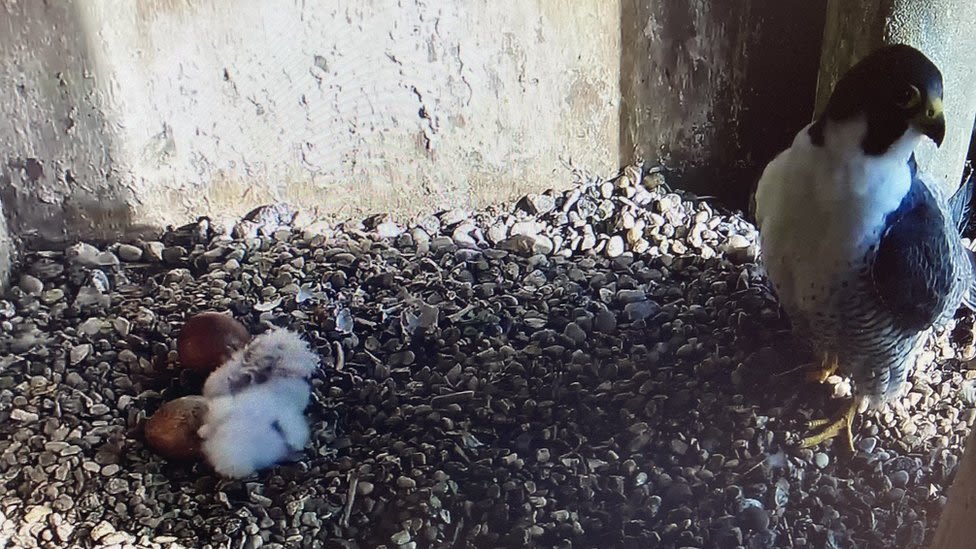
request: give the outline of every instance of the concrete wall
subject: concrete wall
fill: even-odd
[[[0,197],[6,204],[11,230],[31,239],[108,238],[190,220],[201,214],[241,214],[260,204],[282,199],[343,217],[373,211],[411,213],[438,207],[481,204],[566,183],[569,163],[605,173],[616,168],[618,149],[620,6],[617,1],[503,0],[482,3],[427,0],[331,0],[325,3],[302,0],[81,0],[0,1],[0,89],[11,91],[0,99]]]

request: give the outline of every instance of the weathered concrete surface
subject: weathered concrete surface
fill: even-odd
[[[649,161],[663,156],[668,166],[682,175],[678,184],[699,193],[716,195],[730,206],[745,209],[747,198],[764,165],[791,142],[796,131],[812,119],[826,0],[782,0],[775,2],[692,0],[684,2],[663,2],[652,0],[622,0],[621,117],[621,161],[629,161],[635,151]]]
[[[976,29],[976,3],[969,0],[936,0],[928,2],[909,0],[867,0],[856,2],[845,0],[828,0],[828,21],[825,27],[821,69],[818,87],[818,111],[825,106],[831,90],[841,74],[857,61],[881,45],[888,43],[907,43],[923,51],[941,68],[944,80],[944,103],[947,125],[946,137],[940,149],[928,142],[918,150],[919,166],[954,189],[958,185],[970,145],[976,108]]]
[[[47,239],[112,237],[210,214],[238,215],[261,203],[283,199],[325,214],[344,216],[378,210],[405,214],[438,208],[481,204],[555,186],[568,178],[552,173],[570,164],[603,171],[614,169],[617,160],[620,44],[618,1],[505,0],[488,3],[410,0],[393,5],[378,1],[157,0],[153,1],[61,0],[46,2],[0,0],[0,85],[11,92],[0,100],[0,187],[14,233]]]
[[[99,91],[87,40],[88,33],[69,2],[18,2],[2,0],[0,4],[0,89],[4,90],[0,100],[0,198],[8,215],[11,232],[25,236],[58,239],[65,236],[69,227],[110,231],[132,225],[129,188],[124,182],[125,172],[116,151],[116,125],[121,121],[106,118],[111,113],[106,94]],[[89,234],[93,230],[78,230]]]

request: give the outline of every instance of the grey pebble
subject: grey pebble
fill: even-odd
[[[908,472],[904,470],[896,470],[891,473],[889,477],[893,486],[901,488],[905,488],[909,481],[910,477]]]
[[[166,247],[162,252],[162,260],[168,264],[177,265],[183,262],[187,253],[186,247],[178,246],[174,246],[170,247]]]
[[[411,536],[409,532],[404,530],[402,530],[393,534],[390,538],[391,542],[397,545],[404,545],[411,541]]]
[[[28,274],[24,274],[20,276],[19,285],[20,289],[26,293],[32,295],[40,295],[43,290],[43,283],[40,279]]]
[[[862,451],[869,454],[874,452],[877,445],[877,439],[874,437],[865,437],[857,440],[857,447]]]
[[[143,258],[143,250],[137,246],[129,244],[120,244],[117,249],[116,252],[118,256],[122,261],[129,262],[136,262]]]
[[[624,308],[624,312],[628,319],[632,321],[643,320],[648,318],[656,314],[660,311],[660,306],[651,301],[639,301],[637,302],[627,303]]]

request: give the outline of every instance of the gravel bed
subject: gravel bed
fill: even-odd
[[[934,336],[907,393],[896,405],[856,420],[857,452],[851,456],[837,443],[810,450],[797,448],[807,421],[833,411],[850,385],[838,376],[817,386],[788,371],[811,357],[790,332],[756,263],[756,231],[749,223],[700,199],[669,190],[661,174],[632,165],[610,180],[583,176],[565,193],[548,192],[480,211],[444,211],[401,226],[384,215],[339,225],[305,223],[286,206],[263,207],[229,228],[206,220],[169,231],[158,241],[31,251],[23,256],[16,284],[0,303],[0,544],[21,547],[113,546],[162,547],[623,547],[772,548],[923,547],[931,537],[975,413],[972,318],[962,315],[949,331]],[[168,462],[145,448],[140,427],[162,402],[201,390],[202,378],[178,367],[175,338],[184,319],[202,310],[230,310],[256,334],[275,324],[300,331],[324,358],[308,411],[314,434],[303,458],[240,481],[221,480],[203,463]]]

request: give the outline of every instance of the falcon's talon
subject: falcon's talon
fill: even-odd
[[[852,453],[854,450],[852,426],[853,420],[859,406],[859,399],[854,399],[851,403],[847,405],[840,416],[834,419],[821,419],[813,420],[807,423],[808,428],[812,429],[824,427],[820,432],[805,438],[800,442],[800,447],[805,448],[810,448],[837,436],[843,432],[847,447]]]

